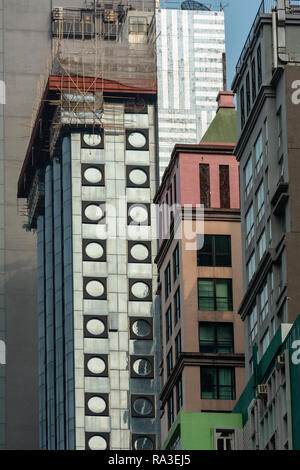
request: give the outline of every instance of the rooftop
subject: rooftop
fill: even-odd
[[[237,114],[233,100],[234,94],[231,92],[222,91],[224,92],[220,92],[217,98],[218,104],[218,109],[215,117],[204,135],[201,140],[201,143],[230,143],[235,144],[237,141]]]

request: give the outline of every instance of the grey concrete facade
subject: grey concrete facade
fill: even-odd
[[[16,185],[30,136],[30,124],[33,105],[37,91],[37,84],[41,75],[44,71],[47,59],[51,51],[50,20],[53,0],[29,0],[25,2],[16,0],[0,0],[0,80],[3,76],[6,86],[6,102],[1,119],[0,146],[1,157],[0,206],[1,213],[0,232],[0,340],[5,328],[5,338],[7,350],[7,366],[0,365],[0,448],[13,449],[35,449],[39,447],[38,430],[38,362],[36,290],[37,273],[36,258],[36,234],[25,232],[21,225],[27,221],[22,214],[24,204],[16,199]],[[82,6],[84,2],[76,0],[65,0],[58,3],[63,6]]]
[[[293,8],[294,2],[279,0],[273,14],[264,5],[253,26],[251,40],[244,48],[232,86],[237,95],[239,122],[239,140],[235,152],[240,164],[240,184],[242,227],[244,296],[240,308],[240,314],[244,321],[245,339],[246,373],[247,381],[255,372],[257,362],[261,361],[276,335],[281,327],[290,328],[297,318],[299,301],[295,280],[299,278],[299,270],[295,256],[299,248],[299,226],[297,209],[299,171],[293,150],[299,146],[295,121],[300,109],[293,102],[293,85],[300,74],[299,62],[300,54],[300,13],[299,8]],[[283,407],[289,400],[288,372],[273,373],[264,383],[268,383],[268,408],[254,401],[249,412],[252,429],[250,438],[252,449],[288,449],[291,441],[289,431],[291,424],[291,414],[287,406],[282,414]],[[285,397],[276,406],[276,416],[272,402],[276,387],[285,387]],[[272,422],[272,432],[266,434],[263,430],[264,420],[268,414]],[[283,416],[286,423],[286,432],[283,432]],[[258,413],[260,419],[252,418],[252,414]]]
[[[43,73],[46,60],[51,50],[51,10],[58,5],[51,0],[30,0],[25,3],[15,0],[4,0],[4,16],[5,20],[4,39],[4,78],[7,84],[7,104],[5,108],[4,149],[4,178],[6,183],[3,187],[3,203],[5,230],[3,234],[3,264],[4,302],[2,320],[6,320],[7,363],[5,388],[6,392],[5,409],[6,407],[5,429],[2,447],[14,449],[39,448],[38,430],[39,426],[38,409],[38,321],[36,286],[37,280],[36,237],[34,233],[26,233],[22,228],[22,224],[27,222],[24,215],[25,201],[16,202],[15,188],[30,136],[29,126],[32,106],[36,93],[36,87],[40,74]],[[85,0],[60,0],[59,6],[77,8],[86,7]],[[223,33],[221,25],[220,41],[223,48]],[[79,447],[84,448],[82,431]],[[217,59],[220,70],[220,52]],[[130,341],[130,348],[134,351],[134,347]],[[56,419],[51,415],[51,422]],[[174,142],[178,139],[175,133]],[[123,446],[129,446],[128,441]],[[52,427],[49,432],[53,433]]]

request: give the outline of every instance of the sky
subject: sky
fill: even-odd
[[[218,8],[221,1],[224,7],[225,17],[226,50],[227,56],[227,88],[231,90],[231,86],[235,73],[235,67],[250,30],[262,0],[197,0],[201,3]],[[161,0],[162,7],[166,7],[168,4],[170,9],[176,5],[178,9],[183,0]]]
[[[249,32],[252,25],[261,2],[261,0],[223,0],[223,5],[229,5],[224,9],[225,15],[225,27],[226,43],[227,65],[227,88],[231,90],[231,84],[235,74],[235,67]]]

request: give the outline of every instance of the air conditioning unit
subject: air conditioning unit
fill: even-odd
[[[257,398],[266,399],[267,399],[267,385],[265,384],[260,384],[258,385],[257,386]]]
[[[52,13],[53,17],[53,20],[63,20],[63,7],[56,7],[58,8],[54,8]]]
[[[104,12],[104,22],[113,22],[115,21],[115,17],[114,10],[112,9],[105,9]]]
[[[276,368],[279,369],[283,367],[284,367],[285,363],[285,356],[283,355],[278,355],[276,359]]]

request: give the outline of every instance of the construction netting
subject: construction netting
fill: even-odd
[[[153,42],[141,43],[129,43],[109,42],[101,40],[78,41],[63,40],[59,42],[56,55],[54,56],[51,74],[60,76],[64,75],[86,77],[96,77],[117,82],[121,84],[138,88],[153,89],[156,82],[156,70],[154,44]]]

